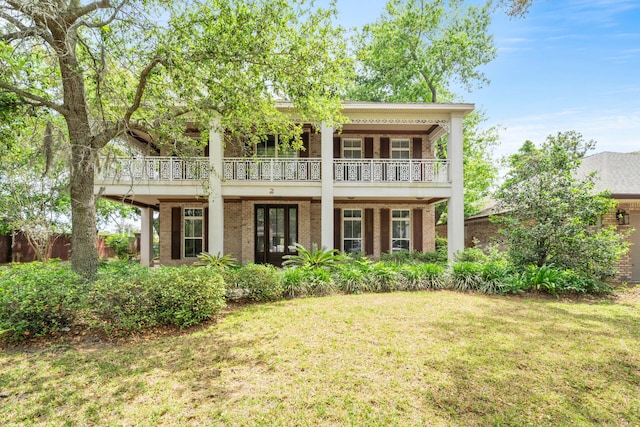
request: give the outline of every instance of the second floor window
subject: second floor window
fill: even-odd
[[[343,158],[348,159],[359,159],[363,158],[362,151],[362,139],[343,139]]]
[[[290,148],[290,146],[279,139],[279,135],[269,135],[255,145],[255,154],[257,157],[270,158],[287,158],[296,157],[297,151]]]
[[[391,140],[391,159],[410,159],[410,142],[407,138],[407,140]]]

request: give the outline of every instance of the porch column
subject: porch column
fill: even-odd
[[[141,225],[140,248],[140,264],[148,267],[152,265],[153,257],[153,209],[149,208],[140,208],[141,216]]]
[[[220,126],[220,119],[213,119],[210,126],[209,143],[210,185],[208,198],[209,202],[208,217],[208,252],[212,254],[224,254],[224,208],[222,192],[223,159],[224,155],[223,132]]]
[[[333,211],[334,207],[333,176],[333,127],[327,125],[323,122],[321,126],[321,220],[321,245],[331,250],[334,245],[334,222]]]
[[[451,115],[450,130],[447,149],[448,153],[450,180],[451,178],[451,196],[448,201],[447,221],[448,241],[448,258],[451,262],[457,253],[464,249],[464,193],[463,170],[463,129],[462,127],[463,115],[454,113]]]

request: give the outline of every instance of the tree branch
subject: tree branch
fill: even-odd
[[[133,104],[129,107],[124,116],[125,123],[128,123],[131,117],[135,111],[139,108],[146,86],[148,77],[151,73],[157,64],[161,63],[162,57],[156,56],[147,66],[141,73],[136,92]]]
[[[26,26],[25,24],[18,19],[10,15],[0,11],[0,17],[15,26],[19,31],[2,35],[0,36],[0,40],[5,40],[6,42],[10,42],[14,40],[22,39],[27,37],[30,35],[38,36],[42,37],[45,41],[51,45],[53,44],[53,40],[50,35],[37,26],[33,27]]]
[[[92,139],[92,146],[96,149],[100,149],[102,148],[113,139],[120,134],[126,129],[126,125],[124,120],[119,120],[115,125],[104,130],[94,137]]]
[[[70,23],[74,23],[77,19],[99,9],[103,9],[111,7],[110,0],[99,0],[73,10],[72,12],[65,16],[65,20]]]
[[[126,2],[123,0],[119,5],[114,8],[114,11],[110,17],[103,21],[95,23],[91,23],[83,20],[77,23],[76,27],[83,26],[90,28],[99,28],[108,25],[113,22],[122,8]]]
[[[33,101],[42,106],[48,107],[58,112],[63,115],[67,115],[68,110],[64,107],[51,101],[39,96],[23,90],[1,81],[0,82],[0,88],[4,89],[17,95],[28,100]]]

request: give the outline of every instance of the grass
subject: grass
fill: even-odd
[[[374,294],[303,299],[241,307],[202,328],[183,334],[120,344],[100,343],[76,345],[58,344],[43,350],[8,350],[0,354],[0,417],[6,425],[111,425],[304,426],[511,425],[591,425],[630,426],[640,425],[640,312],[638,303],[588,302],[487,296],[441,291],[437,292]]]

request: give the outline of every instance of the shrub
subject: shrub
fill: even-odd
[[[367,290],[368,281],[364,269],[355,263],[351,263],[338,270],[335,275],[339,290],[346,293],[353,294],[359,294]]]
[[[380,260],[385,262],[402,263],[406,264],[415,263],[447,263],[447,257],[446,246],[444,251],[427,252],[413,251],[400,251],[381,254]]]
[[[152,269],[133,265],[126,269],[121,266],[114,267],[122,273],[126,270],[128,274],[117,274],[111,277],[101,272],[90,296],[90,310],[100,322],[99,325],[109,332],[122,330],[130,331],[158,325],[173,325],[182,328],[197,324],[217,313],[224,305],[224,297],[225,291],[222,278],[219,274],[205,268],[183,267],[163,267]]]
[[[105,244],[109,247],[114,249],[119,260],[127,260],[132,257],[132,253],[130,248],[130,244],[129,237],[125,235],[121,234],[117,234],[109,236],[105,239]]]
[[[335,285],[330,273],[324,269],[319,267],[303,268],[304,274],[305,285],[308,294],[318,296],[329,295],[335,291]]]
[[[559,283],[558,290],[562,292],[589,293],[606,293],[611,291],[611,286],[599,279],[582,274],[572,270],[565,270]]]
[[[259,302],[280,300],[283,296],[283,289],[281,277],[278,271],[272,265],[254,264],[248,264],[234,271],[232,275],[228,276],[228,280],[232,280],[235,287],[242,290],[244,299]]]
[[[95,326],[103,329],[109,333],[116,331],[133,331],[157,325],[158,321],[155,310],[158,303],[154,290],[154,282],[151,276],[151,270],[145,267],[120,263],[115,263],[99,271],[98,277],[89,296],[89,311],[97,319]]]
[[[482,281],[477,289],[481,292],[489,294],[502,294],[516,291],[513,286],[514,276],[508,267],[506,263],[494,262],[485,262],[482,267]]]
[[[483,251],[477,248],[467,248],[457,254],[455,258],[457,262],[483,262],[487,260],[487,255],[485,255]]]
[[[72,272],[68,264],[35,262],[26,264],[17,264],[6,267],[0,268],[0,333],[7,341],[17,341],[30,336],[41,336],[58,333],[61,329],[72,325],[77,313],[84,304],[84,287],[81,283],[79,276]]]
[[[302,268],[287,268],[282,272],[283,291],[283,295],[288,298],[293,298],[307,295],[307,286],[305,274],[305,270]]]
[[[546,292],[557,295],[557,288],[561,280],[562,273],[561,270],[549,265],[545,265],[538,267],[531,265],[523,272],[522,278],[525,285],[530,289]]]
[[[422,264],[406,265],[400,268],[400,274],[406,279],[406,290],[439,289],[445,286],[446,280],[446,273],[445,268],[441,265],[420,263]]]
[[[225,306],[224,296],[225,292],[222,276],[205,268],[183,267],[178,268],[172,267],[163,267],[151,270],[157,294],[158,305],[156,311],[159,323],[165,325],[174,325],[181,328],[198,324],[212,316]]]
[[[610,291],[611,287],[604,282],[590,275],[572,270],[565,270],[549,265],[544,265],[540,267],[530,266],[521,274],[520,279],[522,287],[526,289],[532,289],[553,294],[554,295],[565,292],[586,293],[601,293]]]
[[[369,273],[369,290],[375,292],[391,292],[403,287],[401,283],[397,280],[403,278],[398,273],[398,264],[383,262],[377,262],[371,266]]]
[[[453,264],[450,279],[450,287],[455,290],[464,291],[468,291],[479,290],[481,287],[483,279],[483,266],[481,263],[469,262],[464,261]]]

